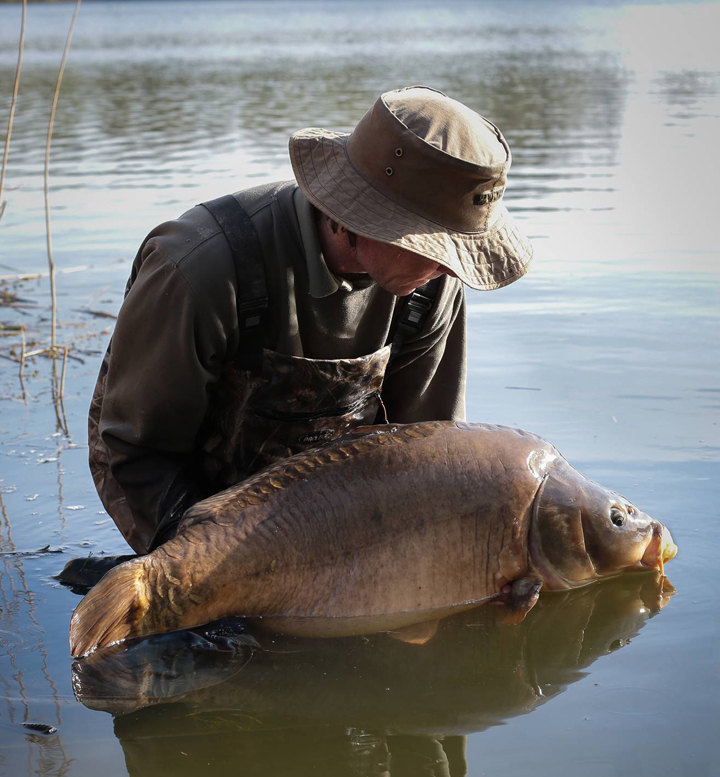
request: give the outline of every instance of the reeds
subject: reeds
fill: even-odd
[[[48,127],[46,143],[44,174],[44,194],[47,250],[50,276],[51,304],[51,348],[53,352],[53,356],[57,356],[56,333],[56,318],[57,308],[55,274],[55,267],[53,259],[52,246],[49,197],[49,170],[53,128],[62,80],[78,15],[82,0],[76,0],[75,6],[65,44],[54,92]]]
[[[62,81],[82,0],[76,0],[55,85],[49,119],[45,149],[44,178],[44,190],[46,241],[51,301],[51,329],[49,346],[28,350],[25,326],[19,327],[22,340],[21,350],[18,357],[14,351],[2,355],[19,363],[19,376],[23,399],[26,398],[24,379],[24,365],[28,359],[42,355],[53,358],[53,380],[52,393],[58,416],[58,424],[67,434],[67,426],[63,404],[67,363],[70,351],[70,346],[57,346],[57,312],[56,269],[53,256],[49,192],[50,160],[53,132]],[[13,88],[12,98],[3,158],[2,170],[0,174],[0,219],[4,213],[7,203],[2,197],[19,86],[25,37],[27,10],[27,0],[22,0],[22,16],[18,57]],[[62,358],[62,367],[58,376],[57,358]]]
[[[0,171],[0,220],[4,213],[7,201],[2,199],[5,178],[16,105],[17,101],[24,48],[27,11],[27,0],[22,0],[22,14],[18,56],[16,68],[11,103],[4,149],[2,167]]]

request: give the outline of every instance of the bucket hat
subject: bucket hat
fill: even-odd
[[[510,216],[502,200],[511,159],[510,147],[495,124],[440,91],[424,86],[412,86],[383,93],[351,133],[340,133],[318,128],[307,128],[292,134],[289,144],[291,161],[299,187],[313,205],[352,232],[365,237],[407,249],[452,270],[466,285],[478,290],[490,290],[510,284],[526,273],[532,258],[532,246]]]

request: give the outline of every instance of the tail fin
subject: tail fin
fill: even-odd
[[[82,656],[94,650],[133,636],[142,636],[143,632],[141,622],[149,606],[146,590],[144,558],[138,558],[121,564],[106,574],[102,579],[83,599],[72,614],[70,628],[70,646],[72,657]]]

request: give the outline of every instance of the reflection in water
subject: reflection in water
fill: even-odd
[[[341,12],[323,3],[276,3],[274,13],[255,3],[203,3],[209,10],[202,16],[186,6],[180,11],[167,3],[144,3],[132,10],[84,6],[64,82],[54,135],[52,183],[57,210],[70,208],[68,225],[76,218],[97,231],[94,240],[128,253],[135,247],[128,242],[128,220],[138,220],[132,231],[137,241],[153,224],[194,204],[199,196],[186,188],[215,193],[290,175],[286,144],[290,133],[304,126],[323,126],[348,132],[382,91],[404,85],[427,82],[492,118],[509,137],[516,161],[509,199],[574,192],[586,199],[596,188],[587,173],[608,178],[615,162],[630,78],[618,50],[599,48],[581,8],[569,8],[560,15],[525,4],[521,15],[496,3],[483,7],[460,1],[446,18],[439,19],[434,4],[385,3],[372,24],[365,2],[345,2]],[[30,207],[21,218],[33,220],[31,193],[39,184],[44,128],[57,63],[50,56],[51,29],[66,29],[69,15],[58,10],[46,22],[30,24],[23,81],[23,102],[14,133],[15,184],[24,191],[6,214],[17,218],[25,196]],[[0,54],[0,80],[10,77],[14,63]],[[562,209],[584,207],[584,202],[564,200]],[[160,206],[170,197],[177,207]],[[0,33],[0,45],[11,36]],[[64,228],[58,211],[58,230]]]
[[[84,188],[103,189],[111,175],[111,186],[164,188],[192,184],[192,177],[217,175],[222,154],[243,150],[252,165],[275,166],[286,162],[287,137],[296,129],[315,124],[349,132],[381,90],[420,80],[414,68],[405,65],[390,84],[378,80],[376,69],[361,62],[310,61],[301,70],[289,59],[229,62],[220,70],[214,62],[198,62],[191,68],[149,68],[141,61],[102,63],[87,71],[79,65],[68,72],[59,107],[54,189],[75,188],[80,177]],[[512,136],[513,154],[534,166],[549,167],[553,178],[560,178],[560,166],[613,164],[628,80],[614,60],[581,53],[546,49],[533,53],[533,68],[529,68],[525,52],[509,52],[501,58],[483,49],[468,50],[462,72],[455,67],[456,53],[436,55],[441,73],[424,79],[488,116]],[[40,99],[16,120],[27,138],[38,132],[37,124],[45,108]],[[47,73],[31,70],[26,76],[25,90],[39,95],[46,87]],[[35,161],[31,148],[27,148],[27,161]],[[253,168],[237,171],[252,177]],[[112,95],[112,99],[98,99],[98,94]]]
[[[39,609],[37,580],[32,570],[26,570],[25,565],[47,553],[60,552],[47,547],[35,552],[19,548],[13,536],[12,523],[2,491],[0,491],[0,668],[0,690],[6,705],[8,722],[18,727],[23,726],[28,750],[28,774],[62,777],[67,774],[73,761],[67,754],[59,731],[63,725],[61,693],[54,678]],[[52,438],[56,455],[46,460],[56,463],[59,525],[63,533],[65,529],[64,512],[62,453],[71,443],[67,434],[67,422],[63,400],[64,364],[62,373],[58,372],[57,359],[53,357],[50,375],[50,393],[55,414],[55,434]],[[38,684],[41,697],[52,699],[53,713],[49,713],[50,705],[42,704],[45,717],[42,723],[37,720]]]
[[[668,601],[673,588],[653,575],[637,574],[570,591],[545,595],[523,623],[512,627],[496,624],[496,609],[489,605],[442,622],[436,637],[423,646],[408,645],[381,635],[363,638],[316,640],[261,636],[262,649],[254,651],[250,660],[241,639],[233,656],[227,652],[227,644],[215,654],[204,638],[183,633],[137,641],[129,650],[120,645],[74,663],[73,682],[78,699],[87,706],[116,714],[115,732],[123,746],[130,775],[189,774],[202,764],[225,765],[243,760],[245,774],[385,774],[389,776],[427,774],[446,777],[465,775],[464,736],[528,713],[583,677],[593,661],[625,645]]]
[[[24,567],[24,561],[37,555],[18,552],[11,533],[11,526],[5,503],[0,492],[0,504],[6,537],[0,529],[0,544],[2,563],[0,571],[0,593],[2,624],[0,631],[0,659],[8,659],[12,672],[0,672],[0,681],[10,724],[27,724],[35,721],[32,709],[34,700],[29,694],[25,674],[30,669],[30,682],[35,683],[36,668],[32,665],[36,663],[25,655],[28,650],[40,656],[39,673],[48,685],[54,705],[54,724],[59,728],[62,724],[61,700],[57,685],[50,672],[48,652],[43,640],[44,630],[38,619],[36,597],[28,582]],[[30,733],[26,735],[30,763],[35,762],[34,774],[61,777],[66,774],[72,760],[68,758],[60,736],[53,731],[53,735]]]

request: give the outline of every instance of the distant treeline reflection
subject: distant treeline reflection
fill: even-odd
[[[447,31],[438,30],[431,77],[427,76],[427,61],[415,53],[391,62],[393,84],[380,77],[388,45],[380,30],[377,49],[358,33],[344,57],[340,46],[332,56],[313,56],[309,41],[290,30],[254,30],[252,24],[212,39],[200,28],[190,41],[181,29],[163,29],[163,58],[147,58],[155,48],[156,24],[165,17],[159,9],[146,21],[151,27],[130,35],[121,28],[113,35],[88,11],[73,43],[73,57],[65,77],[56,126],[54,161],[58,174],[86,178],[84,185],[95,187],[120,184],[133,185],[134,177],[164,187],[165,164],[193,153],[202,169],[185,171],[190,179],[218,164],[217,155],[242,150],[250,163],[271,168],[285,162],[288,134],[304,126],[321,126],[348,132],[380,91],[388,87],[428,81],[494,120],[509,137],[516,161],[547,169],[548,175],[559,178],[561,167],[581,164],[606,165],[614,163],[629,78],[612,58],[591,52],[552,49],[553,31],[537,30],[538,37],[548,36],[549,45],[529,51],[511,48],[498,57],[494,48],[513,37],[513,28],[492,28],[484,32],[488,46],[474,46],[463,54],[460,68],[456,52],[445,52]],[[16,118],[17,154],[27,160],[39,159],[41,138],[47,119],[47,96],[56,73],[57,60],[45,57],[49,45],[45,37],[34,40],[29,30],[27,65],[22,80],[23,105]],[[334,18],[311,29],[325,46],[338,21]],[[516,175],[508,196],[532,195],[535,185],[543,185],[536,173],[530,189],[523,192]],[[262,175],[262,168],[248,168],[243,162],[242,174]],[[145,14],[151,4],[138,3],[134,16]],[[0,78],[4,83],[12,74],[0,63]],[[347,4],[350,24],[358,4]],[[228,12],[238,13],[237,7],[228,3]],[[96,162],[94,166],[80,165],[80,160]]]

